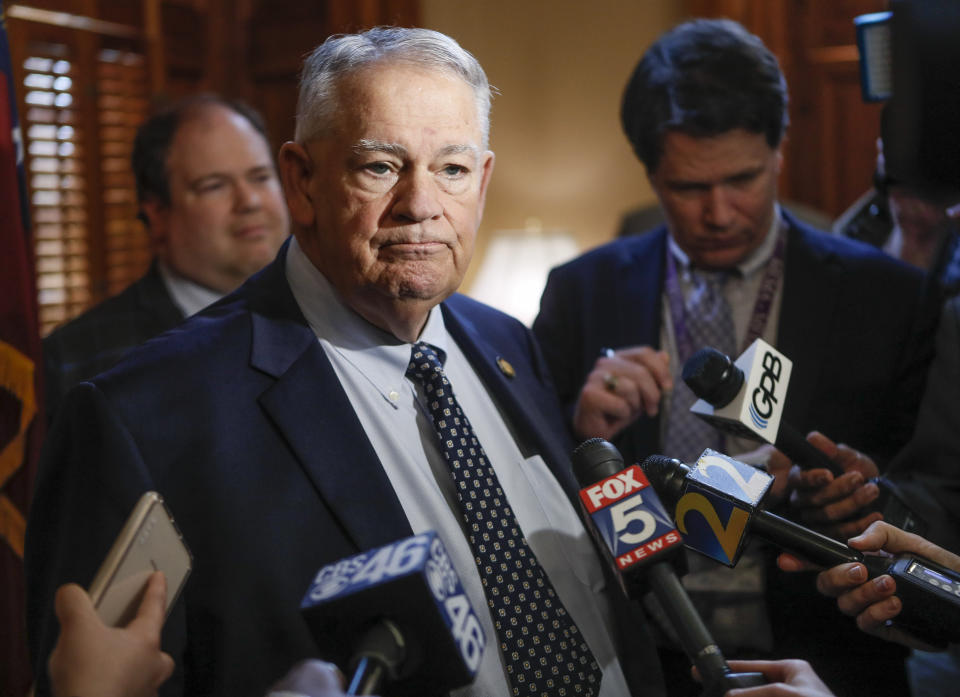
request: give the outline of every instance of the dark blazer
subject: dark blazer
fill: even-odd
[[[956,404],[960,388],[960,296],[954,296],[944,306],[936,341],[936,355],[931,366],[914,433],[910,441],[891,463],[887,475],[898,488],[899,494],[913,510],[922,511],[928,529],[923,536],[960,554],[960,421]]]
[[[302,315],[284,276],[285,247],[276,261],[232,295],[132,353],[120,365],[69,393],[42,458],[27,534],[26,555],[31,648],[37,667],[43,667],[57,634],[51,603],[56,586],[69,580],[87,584],[140,492],[153,488],[164,496],[194,555],[194,572],[164,631],[164,648],[177,660],[176,674],[162,690],[162,695],[261,695],[298,660],[317,651],[297,608],[316,571],[325,564],[412,534],[400,503],[323,350]],[[522,451],[539,453],[571,496],[575,487],[569,467],[570,444],[546,369],[531,333],[515,320],[461,295],[443,303],[444,321],[516,433]],[[641,625],[632,627],[623,665],[638,694],[659,694],[662,687],[656,657]],[[516,377],[507,377],[496,365],[501,357],[514,366]]]
[[[182,322],[185,316],[171,298],[154,260],[146,274],[119,294],[100,303],[71,321],[59,327],[43,340],[43,355],[45,375],[45,403],[50,422],[67,391],[76,384],[92,377],[115,365],[130,349]]]
[[[785,214],[789,227],[779,326],[776,347],[793,361],[793,370],[783,419],[804,432],[818,428],[831,437],[864,450],[885,463],[910,437],[931,355],[938,311],[937,296],[928,290],[922,274],[867,245],[817,232]],[[533,326],[568,415],[602,347],[659,346],[667,233],[663,227],[643,235],[620,239],[589,252],[551,272],[541,302],[541,311]],[[659,418],[644,418],[625,430],[616,442],[628,460],[639,460],[659,450]]]
[[[883,465],[910,437],[931,354],[939,300],[920,273],[867,245],[816,231],[783,214],[789,225],[781,306],[776,347],[794,362],[783,419],[803,432],[815,429],[873,455]],[[640,236],[618,239],[552,271],[543,294],[540,314],[533,325],[569,419],[581,388],[602,348],[647,345],[659,348],[667,232],[663,227]],[[904,681],[900,649],[857,633],[850,622],[840,619],[833,602],[813,594],[810,574],[787,576],[771,568],[768,596],[777,648],[783,657],[800,655],[810,660],[837,694],[843,694],[846,685],[858,684],[862,694],[897,694]],[[614,439],[629,463],[661,451],[659,418],[641,418]],[[896,655],[889,675],[874,664],[851,666],[872,651],[878,656]]]

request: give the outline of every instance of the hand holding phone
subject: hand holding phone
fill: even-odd
[[[112,697],[155,697],[160,686],[172,673],[175,667],[172,657],[161,650],[161,634],[166,608],[166,586],[162,572],[150,575],[139,609],[132,622],[124,627],[107,627],[97,614],[88,594],[77,584],[66,584],[57,591],[55,602],[56,612],[61,628],[59,639],[50,656],[48,668],[53,695]]]
[[[158,493],[150,491],[143,494],[119,534],[90,586],[89,594],[99,616],[108,627],[125,627],[136,614],[151,574],[158,570],[164,573],[167,585],[166,615],[177,599],[192,568],[192,558],[169,511]]]

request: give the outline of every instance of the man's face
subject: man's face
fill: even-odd
[[[288,198],[297,226],[297,238],[307,255],[353,309],[379,327],[391,329],[393,316],[425,317],[426,312],[457,289],[470,262],[494,154],[484,151],[474,92],[463,80],[439,71],[402,64],[383,64],[365,67],[339,80],[337,92],[339,107],[329,130],[304,146],[288,144],[282,154]],[[289,173],[296,160],[307,196],[291,198]]]
[[[672,235],[694,265],[706,268],[729,268],[738,264],[762,243],[771,226],[781,161],[780,150],[769,147],[763,134],[736,129],[714,137],[698,138],[677,132],[668,132],[664,139],[663,155],[649,180],[658,197]]]
[[[150,231],[158,246],[157,253],[175,272],[199,284],[223,293],[231,291],[273,258],[288,233],[289,221],[278,178],[266,141],[244,117],[222,106],[212,105],[191,116],[179,126],[170,145],[166,164],[170,196],[169,206],[152,200],[142,206],[150,222]]]

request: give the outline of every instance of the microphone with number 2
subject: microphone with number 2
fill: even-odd
[[[395,695],[439,695],[472,682],[480,665],[486,639],[478,619],[465,594],[461,582],[437,533],[430,531],[334,563],[320,569],[301,603],[301,612],[318,645],[322,656],[354,672],[346,694],[374,694],[386,680]]]
[[[579,493],[581,503],[592,525],[592,532],[628,597],[639,600],[648,589],[653,591],[674,628],[684,651],[700,672],[704,685],[704,696],[720,696],[730,689],[764,684],[765,680],[760,673],[733,673],[683,588],[668,559],[682,549],[682,539],[638,465],[624,468],[622,456],[613,445],[603,439],[595,438],[584,442],[573,451],[572,458],[573,470],[581,489]]]
[[[773,481],[772,476],[754,467],[707,448],[693,467],[660,455],[651,455],[640,466],[665,503],[674,510],[674,519],[687,547],[729,566],[735,566],[750,534],[825,567],[858,561],[866,566],[871,578],[887,573],[894,578],[903,608],[896,621],[899,626],[931,644],[960,641],[960,575],[930,561],[915,556],[887,557],[865,555],[843,543],[762,509],[761,504]]]

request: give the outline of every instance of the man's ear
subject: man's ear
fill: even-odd
[[[154,249],[155,253],[162,253],[167,243],[169,227],[169,219],[170,211],[169,206],[154,198],[141,202],[140,208],[142,216],[145,220],[148,234]]]
[[[278,163],[285,198],[292,220],[300,226],[309,227],[313,225],[315,217],[310,188],[314,165],[312,159],[304,146],[295,142],[289,141],[284,143],[279,152]]]

